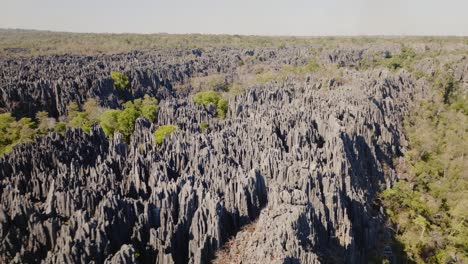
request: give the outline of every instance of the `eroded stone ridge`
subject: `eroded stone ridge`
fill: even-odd
[[[257,221],[254,232],[238,234],[235,241],[242,250],[235,257],[246,263],[299,263],[341,262],[362,263],[382,234],[382,212],[372,204],[377,191],[396,179],[392,157],[401,155],[403,145],[402,120],[415,94],[420,93],[420,87],[408,72],[392,73],[386,70],[373,70],[349,75],[352,80],[343,86],[320,91],[312,78],[305,83],[289,80],[252,87],[245,92],[230,98],[227,118],[220,121],[202,107],[194,104],[190,97],[175,97],[172,89],[165,95],[158,95],[161,100],[155,125],[140,117],[129,145],[118,132],[109,140],[98,125],[93,126],[90,135],[78,129],[70,129],[63,135],[52,133],[33,142],[17,146],[12,153],[0,158],[0,263],[86,263],[208,263],[219,248],[244,225]],[[108,101],[102,100],[104,105],[114,106],[114,99],[99,68],[101,59],[114,63],[116,58],[80,58],[75,61],[88,61],[87,67],[63,64],[63,69],[70,67],[78,71],[89,71],[91,76],[86,84],[63,72],[56,72],[59,77],[50,82],[47,74],[27,77],[20,74],[18,78],[35,78],[35,81],[2,83],[3,101],[9,108],[15,107],[13,101],[24,95],[15,94],[15,86],[24,85],[17,93],[31,90],[32,111],[44,108],[63,114],[66,103],[76,97],[111,96]],[[133,96],[149,92],[157,94],[165,78],[174,82],[213,65],[201,63],[193,69],[181,64],[159,66],[169,71],[156,78],[158,71],[146,74],[149,90],[130,89]],[[154,142],[153,131],[162,124],[176,124],[179,128],[160,145]],[[358,50],[346,55],[336,52],[329,59],[337,63],[351,64],[362,55]],[[215,64],[224,72],[235,63],[228,59]],[[158,64],[161,60],[138,60],[134,63]],[[216,54],[203,54],[205,59],[215,60]],[[199,129],[202,122],[209,124],[206,132]],[[266,53],[272,61],[276,55]],[[9,65],[23,62],[10,60]]]

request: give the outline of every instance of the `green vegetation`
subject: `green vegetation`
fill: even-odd
[[[80,111],[77,102],[71,102],[68,107],[68,118],[69,122],[68,122],[67,126],[70,127],[80,128],[89,134],[92,124],[96,122],[98,123],[103,110],[98,105],[96,99],[88,99],[83,106],[84,111]]]
[[[69,127],[81,128],[83,130],[88,133],[89,133],[91,128],[92,122],[88,117],[86,112],[76,112],[73,117],[68,124]]]
[[[462,90],[448,73],[438,73],[434,81],[435,94],[432,100],[423,101],[410,117],[405,120],[405,128],[411,149],[406,154],[406,161],[407,171],[403,173],[404,179],[391,188],[383,192],[382,199],[388,215],[397,228],[396,238],[405,246],[404,250],[410,259],[418,263],[455,263],[468,263],[468,163],[466,159],[468,152],[467,122],[468,106],[466,91]]]
[[[204,122],[203,121],[200,125],[201,132],[202,131],[206,131],[208,127],[208,124]]]
[[[41,111],[36,114],[36,120],[38,121],[38,125],[37,127],[38,133],[42,134],[46,134],[49,132],[48,117],[48,113],[45,111]]]
[[[405,67],[409,69],[412,67],[412,63],[416,55],[415,51],[413,49],[405,47],[402,47],[401,53],[398,55],[394,57],[388,58],[384,58],[384,65],[388,68],[394,70]]]
[[[231,84],[227,83],[223,75],[213,75],[209,81],[209,88],[216,91],[220,91],[227,92],[230,90],[231,86]]]
[[[134,124],[136,120],[141,114],[137,109],[133,107],[129,107],[126,105],[124,110],[120,111],[117,117],[117,127],[113,130],[117,130],[123,134],[124,138],[128,141],[129,141],[130,137],[134,130]]]
[[[257,83],[261,84],[265,84],[271,81],[284,82],[287,78],[289,76],[301,77],[305,77],[305,75],[324,71],[325,69],[314,59],[310,59],[305,65],[295,66],[287,64],[282,66],[281,70],[277,71],[268,70],[267,72],[264,68],[256,68],[254,72],[256,75],[255,79]]]
[[[397,56],[393,56],[389,52],[385,52],[385,53],[382,57],[377,56],[372,59],[363,59],[358,66],[362,69],[366,69],[373,68],[379,66],[383,66],[395,71],[401,68],[405,68],[412,71],[412,66],[417,56],[416,52],[411,48],[402,46],[401,52]]]
[[[118,127],[118,118],[120,114],[120,110],[111,109],[104,112],[101,117],[100,124],[103,130],[107,137],[108,136],[113,135],[116,130]]]
[[[0,114],[0,155],[9,153],[15,145],[31,141],[38,135],[44,135],[49,132],[53,131],[63,134],[67,127],[79,128],[89,133],[93,123],[99,123],[103,129],[104,133],[108,136],[112,135],[116,131],[120,131],[128,142],[134,130],[134,125],[136,118],[142,116],[153,122],[156,116],[158,102],[155,98],[145,95],[144,99],[136,99],[132,102],[124,103],[124,110],[106,109],[99,107],[95,99],[90,99],[85,102],[83,106],[83,111],[80,111],[78,104],[75,102],[71,102],[68,107],[67,115],[64,122],[58,122],[53,118],[49,118],[47,112],[41,111],[36,114],[36,122],[30,118],[22,118],[17,120],[9,113]]]
[[[126,89],[129,84],[129,80],[127,76],[124,74],[119,72],[113,71],[111,73],[111,78],[114,82],[114,84],[118,90],[122,91]]]
[[[62,122],[57,122],[54,128],[54,129],[57,133],[61,133],[61,134],[65,133],[66,129],[66,123]]]
[[[262,71],[258,71],[256,78],[256,82],[261,84],[265,84],[273,80],[276,80],[278,75],[271,71],[263,71],[263,69],[262,67]]]
[[[36,132],[36,123],[30,118],[22,118],[18,121],[8,113],[0,114],[0,155],[2,155],[11,152],[14,146],[20,143],[23,143],[31,141],[34,139]]]
[[[424,43],[435,41],[442,43],[453,42],[466,42],[466,38],[460,37],[404,37],[388,38],[366,37],[280,37],[258,36],[226,35],[191,34],[180,35],[174,34],[109,34],[75,33],[55,32],[24,30],[0,30],[0,55],[14,56],[58,54],[87,54],[85,55],[108,53],[106,54],[128,52],[133,50],[164,49],[182,48],[189,49],[195,48],[224,47],[256,48],[261,47],[278,47],[282,48],[292,46],[319,46],[323,48],[333,48],[339,45],[350,45],[376,43]]]
[[[224,118],[225,118],[226,114],[228,110],[228,101],[223,98],[221,94],[221,93],[213,91],[203,91],[205,92],[200,92],[195,95],[194,99],[195,103],[199,105],[203,105],[207,107],[211,104],[212,104],[216,107],[216,111],[217,117]]]
[[[314,59],[310,59],[306,65],[301,66],[283,65],[282,70],[283,72],[288,73],[300,74],[302,75],[304,74],[317,72],[322,68],[320,64],[315,61]]]
[[[228,101],[224,99],[220,99],[217,104],[216,107],[216,112],[218,117],[223,119],[225,118],[229,107],[228,102]]]
[[[156,98],[151,97],[147,95],[145,95],[143,99],[144,100],[138,99],[134,101],[137,104],[139,104],[138,108],[140,109],[141,113],[141,115],[147,119],[152,122],[156,117],[157,110],[158,106],[158,102]]]
[[[177,126],[173,125],[165,125],[161,126],[156,130],[154,134],[155,140],[157,144],[162,144],[166,135],[169,135],[178,128]]]
[[[11,152],[14,146],[21,143],[25,143],[33,140],[39,134],[46,134],[56,128],[60,129],[60,123],[56,124],[55,119],[48,117],[48,113],[44,111],[41,111],[36,114],[36,121],[30,118],[24,117],[18,120],[9,113],[0,114],[0,155],[2,155]]]
[[[222,74],[213,74],[215,75],[204,76],[194,77],[190,79],[190,83],[193,88],[197,91],[210,90],[226,92],[230,91],[231,88],[233,84],[230,83],[226,81],[226,76]]]
[[[124,109],[120,110],[110,109],[102,113],[102,115],[97,119],[99,123],[103,129],[104,133],[108,136],[112,135],[115,131],[119,131],[124,137],[129,142],[130,136],[134,130],[134,124],[137,118],[141,116],[145,117],[152,122],[155,118],[158,104],[157,99],[151,97],[146,94],[143,99],[136,99],[132,102],[128,102],[124,104]]]

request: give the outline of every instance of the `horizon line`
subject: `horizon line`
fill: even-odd
[[[69,31],[53,30],[43,29],[21,28],[4,27],[0,27],[0,33],[11,31],[24,31],[29,33],[36,32],[52,33],[67,34],[75,34],[118,35],[175,35],[173,36],[182,35],[194,35],[217,36],[228,36],[251,37],[291,38],[312,38],[335,37],[357,37],[380,38],[395,38],[416,37],[421,38],[428,37],[432,37],[439,38],[446,37],[467,38],[468,35],[427,35],[423,34],[419,35],[418,34],[410,35],[403,34],[399,35],[386,34],[378,35],[367,34],[333,35],[279,35],[257,34],[243,34],[221,33],[210,33],[194,32],[180,33],[158,32],[147,33],[139,32],[96,32],[74,31]]]

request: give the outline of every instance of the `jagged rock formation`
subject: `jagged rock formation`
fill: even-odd
[[[230,258],[249,263],[302,263],[339,262],[362,263],[383,234],[383,213],[373,204],[377,191],[396,180],[392,158],[401,154],[405,145],[401,127],[403,117],[413,99],[425,89],[406,70],[396,74],[380,69],[364,72],[352,71],[346,73],[350,80],[346,85],[320,91],[313,79],[304,84],[293,80],[253,87],[244,93],[230,98],[228,118],[221,121],[186,96],[177,97],[172,85],[183,82],[195,73],[228,72],[237,66],[237,54],[257,55],[259,60],[274,64],[301,50],[262,50],[258,52],[226,49],[207,53],[197,50],[186,52],[202,59],[198,62],[167,64],[170,58],[178,61],[177,53],[161,57],[138,53],[132,54],[122,62],[123,55],[97,58],[79,57],[53,57],[1,61],[9,70],[3,73],[1,86],[3,107],[10,110],[18,109],[27,113],[45,109],[58,115],[63,114],[68,101],[98,96],[102,105],[117,106],[119,99],[105,74],[108,69],[122,67],[131,77],[132,87],[127,96],[132,99],[148,92],[162,99],[155,125],[142,118],[137,120],[131,142],[127,145],[118,132],[109,140],[96,124],[89,135],[80,130],[70,129],[63,135],[52,133],[33,142],[17,146],[11,154],[0,158],[0,263],[208,263],[230,237],[236,237],[236,247],[245,249]],[[180,128],[159,145],[154,142],[153,133],[158,125],[175,124]],[[354,51],[346,56],[339,52],[330,57],[331,62],[351,66],[363,55]],[[257,220],[256,229],[248,235],[236,232],[243,226]],[[304,63],[306,58],[298,55],[288,59],[288,63]],[[28,73],[39,67],[46,67],[35,75],[21,74],[25,66]],[[206,132],[199,129],[202,122],[209,124]],[[222,52],[229,54],[225,60],[219,59]],[[29,99],[30,104],[17,106]]]
[[[93,56],[43,56],[32,58],[11,59],[7,58],[0,60],[0,65],[2,69],[0,81],[0,107],[17,115],[32,115],[38,111],[44,110],[56,117],[65,114],[67,105],[73,101],[83,104],[88,98],[97,98],[103,106],[115,108],[119,105],[119,100],[126,101],[141,97],[146,94],[163,99],[169,96],[174,96],[173,85],[187,83],[192,76],[203,76],[215,73],[225,73],[232,72],[238,65],[242,55],[253,56],[260,61],[272,60],[277,61],[277,53],[282,59],[296,57],[300,50],[306,55],[304,48],[300,48],[283,51],[271,49],[261,49],[252,53],[240,49],[225,48],[206,53],[199,49],[190,51],[183,50],[144,52],[137,51],[127,54]],[[130,89],[122,92],[115,88],[109,75],[111,71],[122,71],[129,77],[131,82]]]
[[[176,94],[173,86],[190,85],[190,77],[205,76],[218,73],[226,74],[228,79],[232,79],[236,74],[236,70],[240,65],[260,63],[277,67],[282,64],[301,65],[307,62],[312,53],[311,47],[292,47],[287,49],[261,48],[250,50],[235,48],[220,48],[203,51],[203,49],[141,52],[137,51],[126,54],[91,56],[42,56],[31,58],[0,58],[0,110],[11,112],[17,116],[32,116],[39,111],[48,111],[52,116],[57,117],[66,113],[67,105],[72,101],[82,104],[89,98],[97,98],[101,105],[112,108],[118,107],[120,102],[139,98],[146,94],[163,99],[179,95],[185,97],[187,93],[180,91]],[[332,63],[344,66],[352,66],[367,53],[371,51],[363,49],[357,50],[340,49],[329,52],[324,50],[321,55]],[[131,84],[128,90],[120,91],[115,88],[110,77],[110,71],[119,71],[124,73],[129,77]],[[372,52],[383,51],[387,47],[373,47]]]

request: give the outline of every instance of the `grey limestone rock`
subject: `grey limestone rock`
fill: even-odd
[[[107,75],[110,69],[119,69],[127,73],[132,81],[131,89],[123,97],[134,98],[146,93],[157,95],[161,99],[155,124],[138,118],[130,143],[126,144],[119,132],[107,139],[99,126],[94,124],[89,135],[78,129],[68,129],[64,135],[53,133],[26,144],[18,145],[12,153],[0,158],[0,263],[208,263],[225,243],[231,239],[240,253],[233,257],[245,263],[304,263],[339,262],[362,263],[377,242],[383,217],[379,209],[371,206],[378,191],[396,181],[392,158],[402,155],[406,143],[402,131],[402,120],[416,95],[425,89],[406,70],[395,74],[386,70],[356,71],[349,73],[350,83],[332,87],[327,91],[315,89],[293,80],[254,86],[244,93],[229,98],[228,118],[218,119],[187,97],[178,95],[172,87],[198,74],[231,71],[242,56],[257,56],[257,60],[271,64],[283,62],[305,63],[307,57],[301,48],[244,50],[227,48],[223,50],[202,51],[195,50],[148,54],[142,53],[89,57],[45,57],[1,61],[11,81],[1,78],[2,105],[7,109],[29,112],[45,109],[58,115],[63,113],[68,101],[98,96],[104,106],[118,106],[118,99]],[[347,66],[355,63],[362,55],[360,50],[333,52],[330,61]],[[154,142],[153,131],[163,124],[174,124],[180,127],[159,145]],[[206,122],[210,128],[203,133],[199,128],[200,122]],[[39,68],[44,69],[34,75],[22,74]],[[16,103],[28,99],[32,103],[27,106]],[[246,227],[254,225],[254,230],[245,231]],[[312,79],[312,87],[319,87]]]

